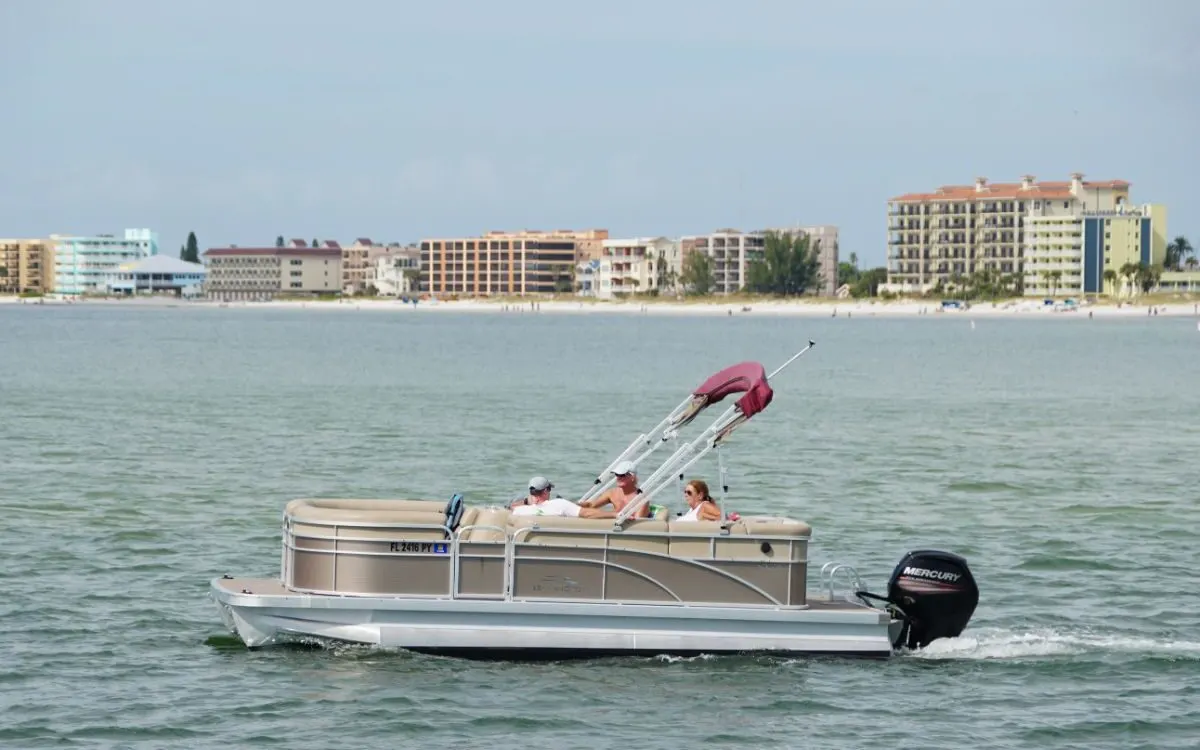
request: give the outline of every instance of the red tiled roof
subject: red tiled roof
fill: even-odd
[[[1029,189],[1023,188],[1021,183],[1001,183],[985,184],[983,191],[977,191],[975,185],[948,185],[939,187],[936,191],[925,193],[910,193],[891,198],[891,202],[964,201],[981,201],[1011,199],[1054,199],[1071,197],[1069,181],[1044,181],[1033,183]],[[1130,187],[1131,183],[1124,180],[1107,180],[1105,181],[1083,181],[1082,186],[1086,189],[1104,188],[1115,189]]]
[[[331,240],[325,240],[324,243],[325,248],[332,249],[336,249],[341,250],[340,245],[337,241]]]
[[[267,255],[288,255],[341,256],[341,248],[333,248],[287,247],[280,248],[273,247],[232,247],[228,248],[212,248],[204,252],[205,256]]]

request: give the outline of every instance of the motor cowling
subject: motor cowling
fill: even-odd
[[[910,551],[896,566],[889,581],[887,598],[903,615],[903,626],[894,644],[896,648],[919,649],[940,638],[953,638],[961,634],[969,622],[978,603],[979,591],[965,559],[952,553],[935,550]]]

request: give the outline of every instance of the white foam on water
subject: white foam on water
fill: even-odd
[[[1136,636],[1062,632],[1046,629],[1022,632],[996,628],[971,631],[959,637],[935,641],[920,651],[906,653],[905,658],[940,659],[1019,659],[1062,656],[1092,653],[1135,654],[1193,659],[1200,659],[1200,641],[1162,640]]]

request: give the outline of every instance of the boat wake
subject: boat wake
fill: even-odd
[[[940,639],[917,651],[903,653],[904,658],[935,660],[1010,660],[1047,658],[1065,656],[1128,656],[1200,661],[1200,641],[1158,639],[1126,635],[1064,632],[1052,629],[1018,631],[1000,628],[982,628],[965,633],[959,637]]]

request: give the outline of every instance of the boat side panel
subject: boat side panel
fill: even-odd
[[[458,594],[465,596],[502,598],[505,593],[505,545],[501,543],[478,543],[466,542],[459,545]]]
[[[338,554],[334,590],[346,593],[364,593],[448,596],[450,591],[451,557],[447,554],[436,556],[415,555],[411,557],[387,557]]]

